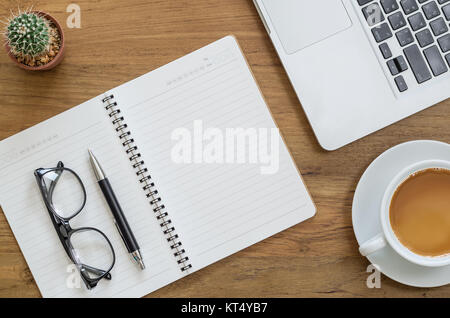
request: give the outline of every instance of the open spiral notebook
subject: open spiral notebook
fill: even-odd
[[[231,128],[276,130],[274,122],[243,55],[234,37],[228,36],[194,52],[0,142],[0,203],[43,297],[137,297],[142,296],[315,215],[315,207],[282,139],[277,135],[272,147],[276,154],[276,170],[262,173],[269,163],[214,161],[199,156],[194,132],[200,128],[214,127],[216,133]],[[59,160],[79,174],[86,188],[87,198],[86,209],[71,221],[72,227],[91,226],[102,230],[110,239],[115,249],[117,261],[112,271],[112,281],[103,280],[91,291],[68,284],[71,274],[68,270],[69,261],[53,227],[33,176],[34,169],[41,167],[54,167]],[[148,269],[141,271],[131,261],[118,233],[89,163],[88,148],[93,149],[107,173],[141,248]],[[192,160],[181,163],[175,160],[177,142],[183,133],[192,132]]]

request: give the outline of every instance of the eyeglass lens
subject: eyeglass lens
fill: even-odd
[[[61,217],[66,218],[70,218],[80,211],[85,200],[85,196],[82,185],[75,174],[68,170],[62,169],[58,170],[53,170],[44,174],[43,179],[49,195],[49,200],[56,213]]]
[[[113,263],[114,259],[113,252],[107,240],[101,233],[96,230],[90,229],[80,229],[82,230],[77,230],[71,235],[70,240],[73,250],[74,257],[77,263],[87,265],[96,269],[105,271],[109,270]],[[89,271],[85,272],[93,279],[98,278],[102,274]]]

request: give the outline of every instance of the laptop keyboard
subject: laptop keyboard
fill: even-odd
[[[361,8],[363,15],[369,26],[374,40],[386,62],[386,66],[392,76],[399,92],[404,92],[409,89],[403,73],[410,68],[416,80],[419,85],[438,77],[449,71],[450,63],[450,0],[355,0]],[[393,52],[401,52],[400,55],[393,56]]]

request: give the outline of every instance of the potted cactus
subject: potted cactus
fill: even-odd
[[[6,39],[5,47],[11,59],[20,67],[27,70],[48,70],[54,68],[62,61],[64,53],[64,36],[62,28],[55,18],[46,13],[34,11],[27,11],[29,12],[20,13],[9,18],[6,27],[4,34]]]

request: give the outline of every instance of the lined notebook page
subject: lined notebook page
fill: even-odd
[[[276,127],[265,103],[235,39],[229,36],[122,86],[112,91],[123,113],[166,207],[195,271],[310,217],[315,213],[315,208],[283,141],[278,136],[279,170],[272,174],[261,174],[261,167],[268,164],[248,163],[205,163],[200,157],[200,163],[175,163],[171,152],[177,143],[171,136],[182,127],[194,134],[194,122],[201,122],[203,129],[212,128],[225,132],[226,128],[254,128],[268,131]],[[196,142],[192,140],[192,152],[198,154],[193,147]]]
[[[44,297],[108,297],[112,296],[135,297],[142,296],[181,277],[177,267],[151,211],[134,173],[103,106],[100,96],[92,100],[5,140],[0,143],[0,203],[9,223],[41,292]],[[34,170],[41,167],[55,167],[58,161],[63,161],[66,167],[71,168],[81,177],[87,192],[87,202],[83,211],[71,221],[71,227],[95,227],[104,232],[110,240],[116,252],[116,263],[112,271],[112,281],[102,280],[96,288],[91,291],[86,290],[82,281],[81,288],[69,288],[74,285],[71,277],[78,277],[77,273],[73,274],[68,267],[71,263],[62,246],[43,202],[33,174]],[[138,241],[148,269],[143,272],[132,262],[114,225],[111,213],[96,182],[88,157],[87,148],[93,149],[106,172]]]

